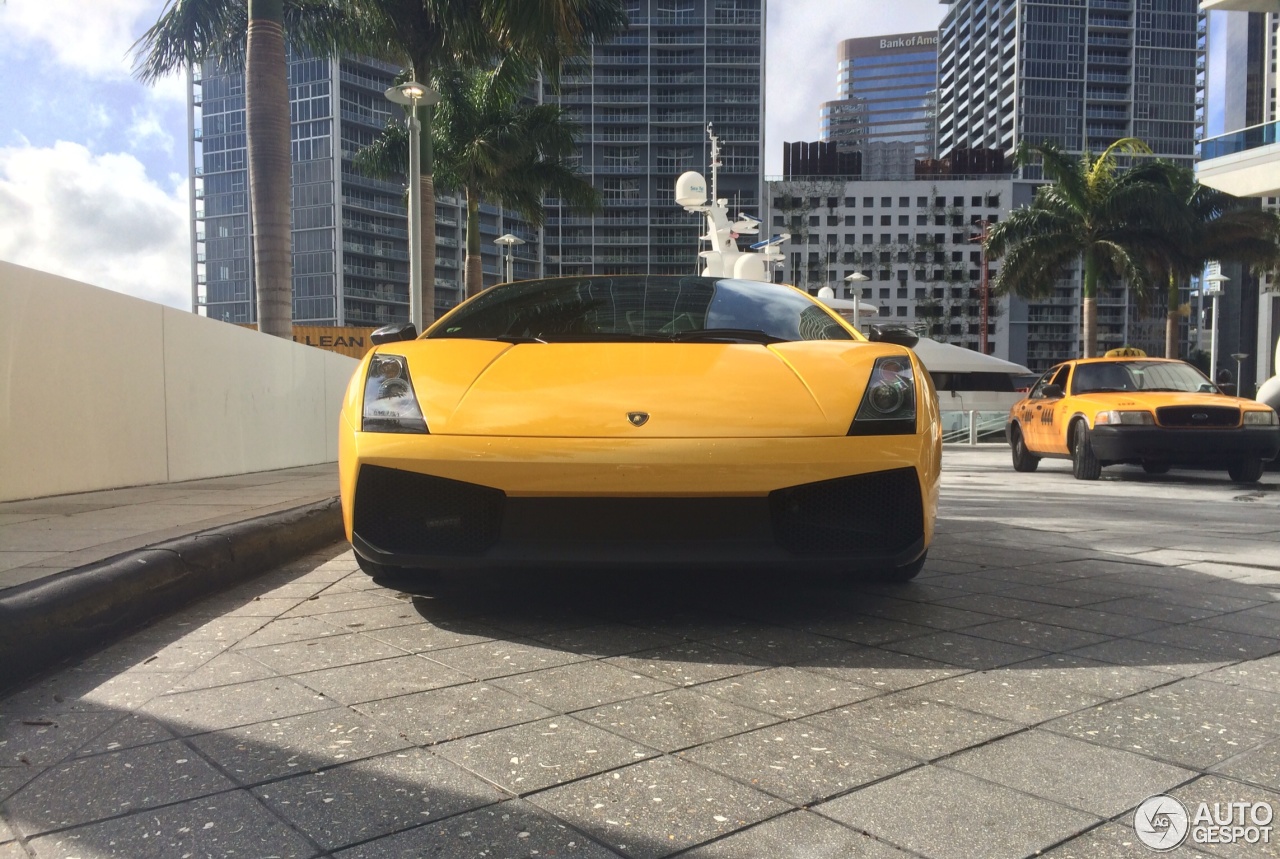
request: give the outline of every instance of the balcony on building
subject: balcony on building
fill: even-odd
[[[1196,166],[1196,176],[1200,183],[1237,196],[1248,197],[1280,195],[1280,122],[1273,121],[1205,139],[1201,143],[1201,160]]]

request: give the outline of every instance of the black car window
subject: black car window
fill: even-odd
[[[1054,367],[1047,371],[1033,387],[1029,394],[1030,398],[1044,399],[1044,389],[1049,385],[1054,383],[1054,377],[1061,374],[1067,367],[1060,365]]]
[[[856,338],[824,308],[788,287],[764,282],[689,276],[607,276],[537,280],[497,286],[488,290],[451,315],[427,335],[431,338],[509,339],[534,342],[689,341],[722,342],[726,340],[761,342],[809,340],[852,340]]]

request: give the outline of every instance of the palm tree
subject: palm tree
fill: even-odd
[[[1150,280],[1146,253],[1162,232],[1176,229],[1175,214],[1158,204],[1164,199],[1162,185],[1139,170],[1120,170],[1116,159],[1122,154],[1149,154],[1150,148],[1135,138],[1121,138],[1096,157],[1091,153],[1073,157],[1051,144],[1020,148],[1016,160],[1026,164],[1032,154],[1039,156],[1049,183],[1039,187],[1031,205],[1016,210],[989,230],[986,245],[990,258],[1005,258],[992,286],[998,294],[1010,293],[1029,298],[1050,294],[1057,279],[1080,258],[1083,262],[1083,357],[1093,357],[1097,352],[1097,292],[1100,281],[1119,275],[1142,289]]]
[[[1193,275],[1201,273],[1211,260],[1233,261],[1265,269],[1273,269],[1280,264],[1280,216],[1227,193],[1199,184],[1191,168],[1162,161],[1144,167],[1144,173],[1166,186],[1169,196],[1167,206],[1178,214],[1182,222],[1179,230],[1164,235],[1165,240],[1153,247],[1153,266],[1165,288],[1166,308],[1165,357],[1179,358],[1178,329],[1181,285]]]
[[[540,67],[551,82],[557,81],[561,62],[581,52],[594,40],[604,40],[625,30],[628,20],[622,0],[356,0],[361,13],[361,30],[350,46],[403,66],[415,80],[428,81],[441,69],[484,64],[505,56],[518,56]],[[420,176],[422,268],[424,326],[434,319],[435,220],[433,104],[419,107],[423,144]]]
[[[520,60],[508,59],[487,70],[447,70],[436,75],[433,81],[441,96],[434,128],[436,169],[444,185],[464,191],[467,203],[465,282],[467,298],[483,289],[478,206],[487,200],[515,210],[536,227],[545,222],[544,196],[551,195],[588,212],[599,209],[598,192],[574,170],[568,160],[575,150],[575,126],[567,121],[560,106],[522,102],[534,70]],[[371,144],[361,151],[354,162],[361,171],[380,178],[390,178],[403,172],[409,145],[408,132],[402,123],[393,123]]]
[[[285,42],[286,31],[298,43],[324,52],[331,50],[347,16],[335,0],[168,0],[158,21],[133,45],[136,76],[149,83],[214,56],[229,65],[244,60],[247,157],[251,204],[257,320],[260,332],[287,338],[292,338],[292,298],[290,208],[291,149]]]

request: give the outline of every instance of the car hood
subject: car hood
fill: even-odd
[[[1151,392],[1147,393],[1127,391],[1121,392],[1086,394],[1073,398],[1079,404],[1097,405],[1098,409],[1144,409],[1151,410],[1171,406],[1195,406],[1239,408],[1248,401],[1220,394],[1207,393]]]
[[[700,343],[519,343],[439,338],[382,346],[378,352],[404,354],[427,425],[433,434],[547,437],[647,438],[846,436],[877,356],[910,354],[902,347],[859,341],[803,341],[769,345]],[[628,418],[633,412],[649,415],[639,427]]]

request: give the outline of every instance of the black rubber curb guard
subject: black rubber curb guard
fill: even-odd
[[[341,540],[344,535],[339,500],[335,498],[166,541],[0,592],[0,690],[5,690],[48,669],[60,661],[98,646],[200,597],[215,593],[298,557]]]

